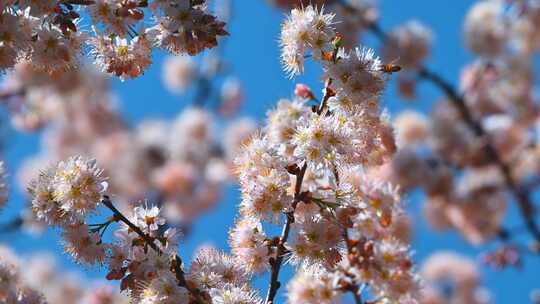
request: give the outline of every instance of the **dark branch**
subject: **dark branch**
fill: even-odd
[[[294,221],[294,212],[298,203],[302,200],[301,189],[303,180],[307,167],[307,163],[304,164],[296,176],[295,192],[291,208],[291,211],[286,212],[286,219],[277,248],[275,257],[271,261],[271,277],[267,294],[265,301],[266,304],[272,304],[280,285],[279,278],[279,274],[286,250],[285,244],[288,239],[291,226]]]
[[[128,219],[114,206],[112,202],[108,196],[103,196],[101,203],[112,211],[117,221],[120,221],[127,225],[130,229],[139,235],[147,244],[147,245],[161,255],[163,253],[161,249],[156,245],[153,238],[149,235],[143,232],[139,227],[134,224]],[[177,279],[180,286],[184,287],[193,295],[195,299],[195,303],[201,304],[205,304],[207,302],[201,297],[201,292],[197,289],[190,286],[187,282],[185,278],[185,274],[181,266],[182,262],[181,258],[176,254],[172,259],[171,264]]]
[[[423,79],[428,80],[441,89],[450,100],[454,106],[459,112],[462,118],[469,128],[473,131],[476,136],[486,139],[485,151],[487,155],[491,160],[496,165],[503,176],[507,188],[515,198],[522,216],[528,230],[535,239],[540,243],[540,230],[534,218],[535,209],[530,197],[530,193],[524,188],[518,185],[512,175],[511,170],[508,165],[504,162],[496,149],[489,139],[489,135],[480,123],[474,119],[470,110],[466,105],[464,97],[459,93],[455,87],[436,73],[425,67],[421,67],[418,71],[418,76]],[[370,26],[370,31],[383,42],[388,39],[388,35],[375,23]]]

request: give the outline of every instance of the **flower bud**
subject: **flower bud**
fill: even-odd
[[[294,92],[295,95],[301,98],[306,99],[312,100],[315,99],[315,98],[311,90],[307,85],[303,84],[297,84],[295,89]]]

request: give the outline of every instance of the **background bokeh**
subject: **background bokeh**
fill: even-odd
[[[273,107],[280,97],[290,97],[297,82],[307,83],[318,93],[322,87],[317,67],[308,65],[305,75],[291,80],[287,78],[280,65],[278,40],[280,24],[285,14],[261,0],[235,0],[233,4],[233,17],[227,28],[231,36],[225,40],[224,59],[230,63],[232,72],[242,83],[245,96],[243,108],[238,115],[248,115],[261,121],[269,108]],[[475,1],[467,0],[414,0],[408,1],[380,0],[381,26],[386,30],[410,19],[417,19],[429,26],[435,34],[434,48],[426,64],[455,84],[462,66],[470,61],[472,57],[463,46],[462,31],[462,22],[467,9]],[[168,93],[161,83],[161,67],[166,54],[155,53],[154,63],[146,74],[136,79],[123,82],[114,79],[113,91],[118,95],[118,107],[129,124],[148,118],[174,118],[179,110],[190,105],[192,91],[181,97]],[[181,245],[180,250],[182,258],[188,261],[197,247],[204,244],[210,244],[228,251],[227,230],[234,222],[239,193],[236,186],[230,186],[219,206],[198,219]],[[540,256],[527,257],[521,269],[510,268],[499,272],[482,267],[482,282],[492,292],[495,303],[528,303],[530,290],[540,287]],[[496,244],[475,248],[467,243],[455,232],[447,233],[433,232],[428,228],[419,211],[420,194],[414,193],[404,199],[413,220],[415,234],[413,244],[416,262],[420,262],[431,253],[437,250],[455,250],[475,259],[486,249],[493,248]],[[16,185],[14,169],[18,167],[23,159],[37,152],[39,148],[39,134],[24,134],[12,132],[7,135],[4,154],[9,175],[10,199],[8,207],[0,215],[0,223],[5,222],[17,215],[24,204],[24,197]],[[84,269],[70,261],[69,257],[63,254],[56,231],[50,230],[40,237],[34,237],[18,232],[0,235],[0,243],[9,243],[21,256],[37,251],[50,251],[55,253],[62,269],[84,272],[88,278],[103,278],[104,272],[97,269]],[[399,98],[391,80],[382,101],[391,114],[410,106],[427,113],[440,96],[440,92],[429,84],[420,84],[416,101],[406,101]],[[512,207],[504,226],[519,227],[521,223]],[[364,44],[377,49],[379,42],[368,32],[362,39]],[[255,286],[265,291],[268,278],[264,276],[256,280]],[[283,278],[290,276],[290,272],[283,272]]]

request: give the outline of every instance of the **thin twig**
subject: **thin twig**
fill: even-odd
[[[285,243],[288,239],[291,226],[294,221],[294,212],[298,203],[302,200],[301,189],[303,180],[307,167],[307,163],[304,164],[296,176],[295,192],[290,212],[286,212],[286,219],[277,248],[275,257],[271,260],[271,277],[267,294],[265,301],[266,304],[270,304],[272,303],[281,284],[279,281],[279,274],[286,250]]]
[[[354,288],[350,289],[350,291],[353,295],[355,303],[356,304],[363,304],[361,295],[360,295],[358,286],[354,285]]]
[[[0,224],[0,233],[8,233],[16,231],[22,227],[24,221],[22,216],[19,215],[10,220],[9,222]]]
[[[473,131],[475,135],[486,140],[485,151],[487,155],[498,168],[504,179],[506,186],[515,198],[519,208],[522,217],[528,230],[538,243],[540,241],[540,230],[534,218],[535,209],[530,197],[529,192],[525,189],[517,184],[512,175],[511,170],[508,165],[504,162],[496,149],[490,140],[488,134],[480,123],[475,120],[470,110],[467,106],[463,97],[451,84],[436,73],[425,67],[421,67],[418,71],[418,76],[423,79],[428,80],[441,89],[450,100],[454,106],[459,112],[462,118],[469,128]],[[370,26],[370,31],[383,42],[388,39],[388,35],[375,23]]]
[[[134,224],[128,219],[114,206],[112,202],[108,196],[104,195],[101,201],[101,203],[112,211],[116,220],[122,222],[128,226],[131,230],[139,235],[147,244],[151,248],[159,254],[163,254],[162,250],[156,245],[153,238],[149,235],[143,232],[139,227]],[[187,282],[185,278],[185,274],[181,266],[182,262],[181,258],[176,254],[172,259],[171,264],[175,274],[177,280],[180,286],[185,287],[191,294],[195,299],[195,303],[202,304],[207,303],[202,297],[199,290],[190,286]]]
[[[363,304],[361,293],[362,293],[358,283],[354,282],[355,283],[347,284],[346,289],[347,290],[352,293],[354,298],[355,304]],[[341,226],[342,230],[342,234],[346,245],[347,251],[347,256],[352,253],[352,247],[348,234],[347,228]]]
[[[103,196],[101,203],[111,210],[116,218],[120,221],[126,224],[131,230],[139,235],[147,244],[150,247],[159,254],[163,253],[161,249],[156,245],[153,238],[147,234],[142,231],[139,227],[134,224],[128,219],[114,206],[112,202],[108,196]]]
[[[18,97],[24,95],[26,91],[25,89],[18,89],[20,90],[10,91],[4,91],[0,92],[0,101],[8,100],[9,99],[14,97]]]
[[[317,110],[317,114],[320,116],[327,106],[328,99],[333,96],[330,86],[332,83],[332,78],[329,78],[325,83],[325,93],[318,109]]]

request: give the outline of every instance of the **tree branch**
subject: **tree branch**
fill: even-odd
[[[265,301],[266,304],[271,304],[273,301],[281,284],[278,279],[279,274],[286,250],[285,245],[289,235],[291,225],[294,221],[294,212],[298,204],[301,200],[301,189],[303,180],[307,167],[306,161],[296,176],[295,192],[291,207],[291,211],[286,212],[286,220],[282,230],[281,236],[278,243],[275,258],[271,259],[271,277],[267,294]]]
[[[13,232],[19,230],[22,226],[24,221],[22,216],[18,215],[6,223],[1,223],[0,226],[0,233],[8,233]]]
[[[114,206],[112,202],[108,196],[104,195],[101,200],[101,203],[112,211],[116,220],[122,222],[127,225],[130,229],[139,235],[147,244],[151,248],[159,254],[163,254],[162,250],[156,245],[153,238],[149,235],[143,232],[139,227],[134,224],[128,219]],[[201,293],[198,289],[193,287],[189,286],[185,278],[185,274],[181,266],[182,262],[181,258],[177,254],[172,258],[171,265],[174,270],[175,275],[180,286],[185,287],[191,294],[195,299],[195,303],[202,304],[208,303],[202,298]]]
[[[538,243],[540,241],[540,230],[534,218],[535,209],[530,197],[529,192],[525,189],[517,184],[512,175],[511,170],[508,165],[504,162],[496,149],[489,139],[489,135],[478,121],[475,120],[470,110],[466,104],[463,96],[448,82],[439,75],[425,67],[421,67],[418,71],[418,76],[431,82],[445,93],[455,107],[459,112],[462,118],[469,128],[473,131],[476,136],[486,139],[485,152],[494,164],[496,165],[503,176],[506,186],[511,193],[515,198],[519,208],[521,215],[524,220],[528,230]],[[371,32],[383,42],[388,39],[388,35],[380,28],[378,24],[374,23],[369,28]]]
[[[535,208],[530,198],[530,194],[524,188],[519,186],[513,177],[509,166],[504,162],[496,149],[493,145],[488,134],[480,123],[473,118],[470,110],[467,106],[463,97],[455,88],[435,73],[424,67],[418,71],[420,77],[430,81],[440,88],[447,96],[460,113],[464,121],[475,134],[477,136],[486,139],[485,151],[487,155],[498,168],[504,179],[506,186],[515,198],[522,216],[529,231],[536,240],[540,243],[540,230],[534,218]]]
[[[356,304],[363,304],[361,296],[358,291],[359,290],[358,286],[354,285],[355,288],[349,290],[353,295],[355,303]]]

